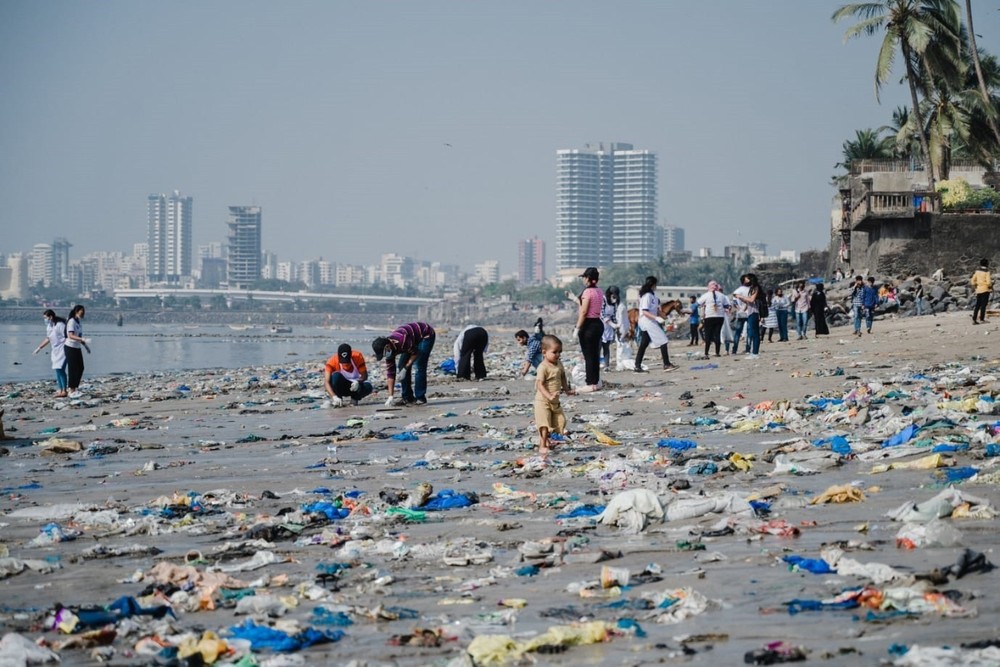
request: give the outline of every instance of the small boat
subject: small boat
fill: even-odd
[[[277,322],[271,324],[269,329],[271,334],[285,334],[292,333],[292,326],[283,323]]]
[[[252,330],[255,326],[251,324],[231,324],[227,326],[232,330],[237,331],[245,331]]]

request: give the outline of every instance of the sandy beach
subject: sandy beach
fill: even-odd
[[[670,341],[676,372],[662,373],[656,352],[646,353],[651,373],[608,372],[602,391],[563,398],[571,432],[546,460],[536,456],[532,411],[533,385],[514,374],[522,355],[509,330],[492,330],[486,382],[461,382],[435,371],[428,380],[428,405],[385,409],[383,389],[356,407],[330,408],[322,389],[322,354],[304,350],[293,366],[85,378],[83,400],[53,399],[49,381],[2,385],[7,454],[0,459],[0,591],[0,665],[19,665],[15,634],[58,653],[63,664],[420,665],[719,665],[780,662],[798,656],[825,664],[998,664],[998,649],[959,647],[1000,638],[1000,587],[984,561],[995,561],[997,481],[998,322],[975,326],[964,312],[876,320],[873,334],[857,338],[844,326],[817,340],[763,343],[759,359],[725,355],[704,360],[684,339]],[[233,627],[268,626],[306,646],[276,653]],[[125,595],[151,614],[114,611],[113,618],[82,623]],[[431,358],[434,367],[451,353],[454,332],[441,334]],[[567,367],[580,357],[566,324],[549,332],[563,336]],[[630,501],[638,508],[615,523],[606,508]],[[383,388],[383,368],[367,354],[375,385]],[[428,500],[470,506],[424,512]],[[941,493],[952,493],[933,522],[920,513],[944,505]],[[942,658],[981,662],[931,662],[944,645]]]

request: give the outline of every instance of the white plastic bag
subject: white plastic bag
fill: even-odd
[[[631,343],[627,341],[619,341],[616,346],[616,368],[618,371],[631,370],[634,366],[634,354]]]

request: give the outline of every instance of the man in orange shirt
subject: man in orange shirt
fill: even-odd
[[[332,356],[325,364],[325,391],[330,396],[332,407],[342,407],[345,398],[350,397],[352,405],[356,406],[362,398],[372,393],[373,389],[372,385],[368,380],[368,374],[365,361],[361,352],[352,350],[351,346],[345,343],[340,345],[336,355]]]

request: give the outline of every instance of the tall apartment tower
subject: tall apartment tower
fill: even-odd
[[[561,270],[591,266],[605,266],[612,263],[630,263],[647,261],[657,258],[661,252],[656,232],[657,204],[657,158],[654,152],[623,143],[587,145],[582,149],[557,149],[557,219],[556,242],[557,268]]]
[[[545,279],[545,242],[537,237],[533,237],[519,241],[518,246],[518,271],[520,283],[524,285],[538,285],[543,283]]]
[[[40,283],[46,287],[50,287],[53,283],[53,269],[54,265],[52,244],[41,243],[33,245],[29,267],[29,277],[32,287]]]
[[[148,242],[147,276],[150,283],[179,284],[183,278],[191,276],[193,251],[192,238],[193,202],[191,196],[183,197],[176,189],[171,195],[151,194],[147,199]]]
[[[70,274],[70,261],[69,256],[72,245],[65,237],[57,237],[52,244],[52,278],[53,282],[65,284],[69,282]]]
[[[229,212],[227,242],[228,240],[228,268],[227,275],[229,286],[233,288],[246,289],[261,278],[261,226],[262,214],[260,206],[229,206]]]
[[[684,252],[685,248],[684,229],[674,225],[666,225],[663,227],[664,233],[664,254]]]

